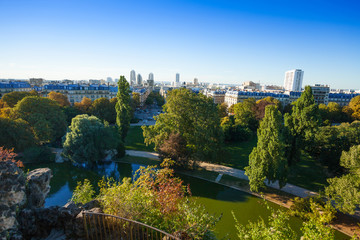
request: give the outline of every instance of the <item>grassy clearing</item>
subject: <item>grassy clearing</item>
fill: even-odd
[[[255,137],[250,140],[245,142],[236,143],[238,142],[227,143],[226,142],[224,147],[225,153],[223,158],[219,163],[219,164],[235,168],[244,170],[244,167],[248,166],[248,157],[254,147],[256,146],[257,142],[257,137],[256,139]]]
[[[131,126],[128,132],[127,136],[125,140],[125,146],[127,150],[134,150],[143,151],[154,152],[154,144],[152,144],[148,146],[144,143],[143,131],[141,127],[142,126]]]
[[[316,160],[305,154],[303,154],[300,162],[299,162],[294,166],[292,166],[289,170],[288,182],[297,186],[305,188],[314,191],[318,192],[318,191],[323,189],[327,185],[325,167],[319,164]]]
[[[146,165],[154,165],[158,166],[160,163],[160,161],[158,160],[146,158],[141,157],[129,156],[124,156],[124,157],[117,160],[115,161],[129,163],[131,164],[132,163]]]

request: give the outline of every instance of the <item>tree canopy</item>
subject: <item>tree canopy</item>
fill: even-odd
[[[82,114],[90,114],[91,110],[92,102],[90,98],[84,97],[83,97],[81,102],[80,103],[76,102],[74,103],[74,107],[78,109]]]
[[[250,98],[246,99],[242,102],[235,104],[233,108],[234,112],[235,118],[236,123],[250,128],[250,129],[254,131],[257,129],[258,125],[258,121],[256,118],[256,113],[255,115],[256,107],[256,102],[254,98]]]
[[[286,184],[287,176],[287,162],[284,153],[284,144],[282,138],[282,131],[283,127],[282,122],[282,116],[277,107],[273,105],[268,105],[265,110],[265,116],[261,122],[257,132],[258,138],[257,146],[253,150],[249,156],[249,166],[245,168],[246,172],[245,173],[249,178],[250,189],[257,192],[259,189],[265,187],[264,182],[266,179],[270,182],[278,181],[281,188]]]
[[[341,156],[340,165],[346,169],[348,173],[340,177],[328,179],[329,185],[325,190],[326,195],[335,202],[337,208],[343,212],[353,214],[355,213],[355,209],[360,205],[360,145],[356,145],[351,147],[349,151],[344,151]]]
[[[75,162],[82,163],[93,163],[103,159],[105,156],[105,150],[109,150],[116,149],[122,152],[123,144],[117,131],[109,126],[105,126],[97,117],[85,115],[79,115],[72,119],[72,122],[66,135],[63,145],[64,149],[63,153],[66,157]]]
[[[304,91],[301,95],[299,99],[293,103],[292,112],[291,114],[287,113],[284,116],[287,135],[286,139],[287,147],[287,158],[290,165],[294,164],[299,161],[300,157],[300,150],[305,149],[306,145],[310,145],[314,137],[314,134],[318,128],[321,122],[321,119],[318,111],[318,107],[315,103],[311,88],[310,86],[306,86]]]
[[[61,93],[56,92],[52,91],[48,94],[48,98],[57,102],[59,105],[63,107],[70,106],[70,103],[67,96]]]
[[[24,120],[29,123],[35,136],[39,143],[44,143],[51,142],[61,137],[65,134],[66,128],[66,118],[60,106],[54,101],[47,98],[42,97],[28,96],[23,99],[17,103],[13,110],[13,117],[16,119],[20,118]]]
[[[223,142],[222,133],[220,126],[220,120],[217,106],[213,102],[213,100],[201,94],[196,94],[186,89],[174,89],[168,93],[167,102],[163,107],[164,113],[157,116],[155,125],[147,127],[143,126],[145,141],[146,144],[155,143],[155,150],[158,151],[171,134],[180,134],[182,138],[186,141],[186,148],[189,155],[192,160],[206,160],[210,161],[217,158]]]
[[[354,118],[352,119],[359,120],[360,120],[360,95],[357,96],[351,99],[350,104],[349,102],[349,107],[352,111],[352,115],[350,115]]]
[[[8,93],[3,96],[1,100],[5,105],[6,106],[12,108],[16,105],[19,101],[28,96],[37,96],[39,95],[35,92],[22,92],[15,91]]]
[[[99,118],[99,119],[107,121],[109,123],[115,123],[116,121],[116,112],[114,104],[111,103],[109,99],[105,98],[100,98],[95,100],[94,100],[92,104],[91,111],[92,115],[93,115]]]
[[[118,86],[117,101],[115,108],[117,113],[116,122],[123,141],[127,135],[128,130],[130,126],[130,122],[132,118],[132,109],[130,103],[131,100],[130,95],[131,91],[130,90],[130,86],[128,82],[124,76],[120,76],[120,78],[118,82]]]
[[[34,136],[29,125],[26,121],[20,119],[12,120],[14,119],[4,118],[0,117],[0,146],[3,146],[8,149],[14,148],[15,152],[23,152],[26,148],[31,147],[35,145],[35,141]]]

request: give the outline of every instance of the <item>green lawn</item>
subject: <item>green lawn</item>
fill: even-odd
[[[160,163],[160,161],[158,160],[146,158],[141,157],[129,156],[125,156],[117,160],[114,161],[116,161],[128,163],[133,163],[145,165],[154,165],[158,166]]]
[[[289,170],[288,183],[289,183],[317,192],[323,189],[327,184],[326,178],[328,178],[326,175],[325,168],[314,159],[304,154],[300,162],[293,166]],[[258,139],[254,138],[249,141],[238,143],[225,143],[225,153],[223,158],[220,164],[239,169],[243,170],[248,164],[248,157],[252,150],[256,145]]]
[[[229,143],[225,143],[225,144],[224,148],[225,152],[223,157],[219,163],[223,165],[243,170],[248,164],[248,157],[254,147],[256,146],[257,142],[257,137],[256,139],[255,137],[250,140],[245,142],[235,143],[237,142]]]
[[[129,130],[127,136],[125,140],[125,146],[127,150],[134,150],[143,151],[154,152],[154,145],[152,144],[148,146],[144,143],[143,131],[141,128],[141,126],[131,126]]]
[[[327,184],[326,178],[328,178],[325,171],[325,167],[321,165],[315,160],[309,156],[303,154],[300,162],[290,168],[288,179],[288,182],[297,186],[305,188],[314,191],[318,192],[318,191],[323,189]]]

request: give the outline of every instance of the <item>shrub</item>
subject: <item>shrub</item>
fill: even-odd
[[[84,204],[91,201],[94,198],[95,192],[93,189],[93,187],[88,179],[84,179],[84,181],[83,182],[79,181],[73,193],[73,195],[71,199],[75,204],[82,203],[80,204]]]

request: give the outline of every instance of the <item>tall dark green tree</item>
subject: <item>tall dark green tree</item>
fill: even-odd
[[[318,107],[315,103],[311,88],[310,86],[306,86],[304,91],[301,95],[299,99],[293,103],[292,112],[291,114],[287,113],[284,116],[286,131],[286,142],[287,150],[286,148],[288,163],[290,165],[294,164],[300,160],[301,150],[306,148],[307,145],[310,145],[314,137],[314,134],[320,125],[321,119],[319,112]]]
[[[117,114],[116,121],[122,140],[125,140],[128,130],[130,126],[130,122],[132,117],[131,115],[132,111],[130,104],[130,87],[128,82],[124,76],[120,76],[120,78],[118,82],[118,86],[117,101],[115,108]]]
[[[269,183],[274,182],[278,180],[280,188],[286,184],[287,178],[287,162],[284,153],[284,144],[282,138],[282,132],[283,128],[282,121],[282,116],[276,105],[270,105],[265,108],[265,115],[257,131],[258,139],[257,145],[253,150],[249,156],[249,166],[245,168],[246,172],[245,173],[249,178],[250,190],[258,192],[261,188],[265,187],[264,182],[267,179]]]

